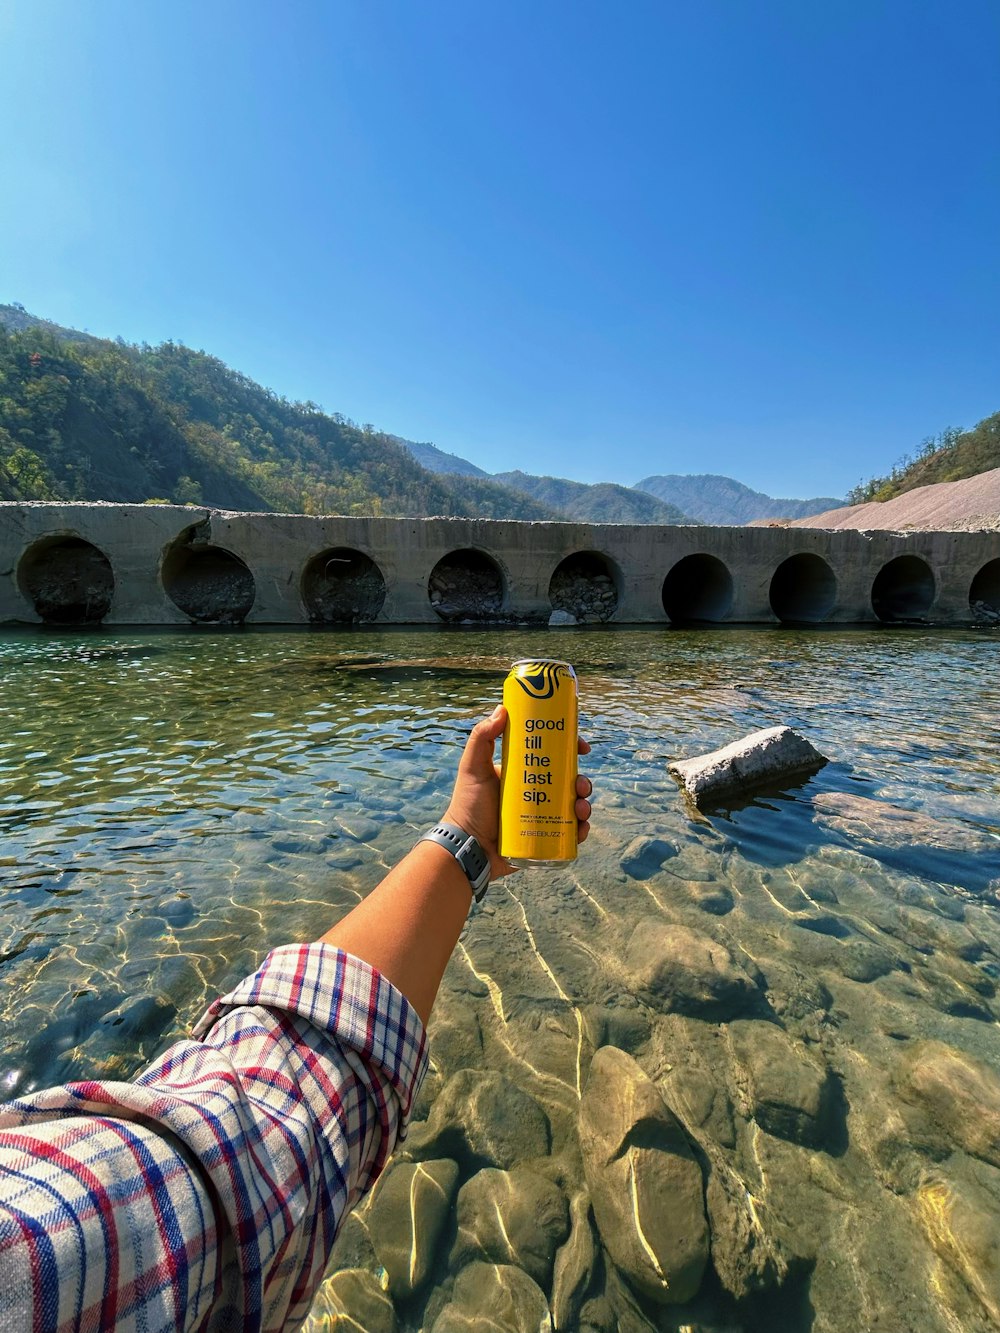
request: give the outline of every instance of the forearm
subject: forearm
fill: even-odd
[[[323,936],[321,942],[333,945],[372,965],[404,995],[426,1024],[444,971],[468,915],[472,899],[469,878],[451,853],[435,843],[420,841],[361,904]],[[497,843],[499,816],[499,773],[494,763],[494,747],[506,723],[506,710],[501,706],[473,728],[460,761],[455,787],[444,820],[475,838],[489,859],[491,880],[512,872],[514,867],[500,856]],[[577,781],[578,842],[583,843],[589,830],[591,783],[582,775]],[[579,753],[588,754],[590,746],[580,739]]]
[[[367,962],[403,993],[426,1024],[444,971],[468,915],[472,899],[469,880],[453,856],[441,846],[420,841],[359,905],[321,937],[321,942],[335,946]]]
[[[257,971],[212,1004],[187,1041],[176,1044],[131,1084],[86,1083],[44,1092],[0,1110],[0,1146],[18,1153],[16,1167],[34,1193],[13,1229],[18,1248],[0,1246],[0,1283],[19,1329],[58,1301],[54,1324],[112,1325],[119,1300],[137,1301],[150,1326],[204,1326],[206,1300],[216,1300],[239,1323],[246,1312],[270,1311],[269,1329],[300,1324],[343,1214],[372,1183],[404,1130],[427,1066],[425,1023],[472,902],[471,883],[456,859],[443,846],[421,841],[367,898],[323,937],[321,945],[289,945],[269,953]],[[497,849],[499,782],[492,755],[506,718],[500,707],[470,735],[445,820],[474,837],[488,857],[493,879],[512,871]],[[110,1266],[127,1241],[128,1252],[143,1256],[143,1266],[115,1281]],[[587,836],[589,780],[577,780],[580,842]],[[72,1235],[74,1242],[45,1250],[40,1268],[37,1236]],[[49,1179],[31,1184],[42,1162],[60,1175],[61,1206]],[[121,1213],[121,1241],[108,1230],[107,1209]],[[164,1198],[174,1222],[163,1231]],[[67,1152],[73,1134],[77,1155]]]

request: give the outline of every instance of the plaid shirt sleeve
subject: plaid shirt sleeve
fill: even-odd
[[[4,1333],[67,1333],[71,1330],[159,1332],[294,1329],[307,1315],[341,1220],[375,1180],[405,1128],[427,1066],[425,1032],[418,1016],[399,991],[368,965],[326,944],[281,947],[269,954],[258,971],[210,1006],[189,1040],[177,1043],[131,1083],[79,1082],[0,1106],[0,1330]]]

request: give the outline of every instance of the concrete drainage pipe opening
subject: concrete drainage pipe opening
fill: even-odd
[[[321,624],[375,622],[387,597],[385,579],[375,562],[361,551],[340,547],[321,552],[308,562],[302,575],[302,598],[309,620]]]
[[[925,617],[933,602],[935,594],[935,584],[932,570],[924,560],[914,555],[904,555],[891,560],[880,570],[873,583],[871,597],[873,611],[880,620],[889,623],[919,620]]]
[[[733,579],[726,565],[716,557],[703,553],[686,556],[673,566],[664,580],[662,595],[663,609],[672,623],[723,621],[730,612],[734,597]]]
[[[500,619],[504,600],[503,576],[496,562],[483,552],[472,548],[453,551],[435,564],[428,582],[428,598],[435,613],[445,622],[488,622]]]
[[[770,584],[769,599],[772,610],[780,621],[788,623],[815,623],[824,620],[834,608],[837,592],[837,581],[832,569],[823,558],[811,553],[800,553],[787,558],[776,569]]]
[[[110,561],[96,546],[82,539],[73,537],[51,537],[37,542],[24,553],[18,566],[17,577],[22,593],[32,602],[36,612],[45,623],[63,625],[99,624],[110,611],[116,582]]]
[[[553,610],[568,613],[580,623],[600,623],[611,619],[618,607],[620,581],[617,570],[606,557],[597,552],[585,551],[575,553],[562,560],[552,574],[549,586],[549,598]]]
[[[976,618],[993,623],[1000,621],[1000,558],[988,561],[975,576],[970,587],[969,598],[970,608]]]
[[[195,623],[238,624],[243,622],[253,605],[255,597],[254,577],[244,562],[232,553],[220,547],[183,545],[172,550],[163,562],[161,577],[164,589],[174,604]]]

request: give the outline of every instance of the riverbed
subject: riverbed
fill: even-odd
[[[592,837],[568,869],[524,872],[494,885],[454,955],[431,1026],[432,1065],[404,1151],[346,1233],[308,1326],[336,1328],[345,1303],[368,1328],[475,1327],[475,1286],[496,1282],[513,1329],[535,1317],[536,1292],[567,1328],[733,1330],[988,1330],[1000,1320],[1000,1085],[975,1079],[1000,1067],[1000,775],[1000,636],[991,630],[597,629],[553,631],[471,629],[0,631],[0,1018],[0,1084],[6,1097],[76,1077],[130,1077],[274,944],[317,936],[369,891],[443,809],[466,731],[498,701],[507,664],[518,656],[561,656],[576,665],[596,796]],[[670,1109],[702,1174],[710,1256],[693,1299],[674,1305],[645,1290],[597,1197],[611,1186],[583,1167],[579,1124],[595,1050],[616,1046]],[[806,735],[831,761],[811,780],[703,815],[685,803],[666,765],[782,721]],[[389,1182],[417,1162],[455,1162],[423,1244]],[[531,1101],[548,1128],[490,1158],[491,1114],[532,1123]],[[726,974],[728,990],[698,991],[688,956],[704,945]],[[408,1244],[427,1271],[407,1287],[388,1249]],[[460,1104],[482,1106],[481,1143],[458,1131]]]

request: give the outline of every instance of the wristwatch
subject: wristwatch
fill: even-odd
[[[453,855],[469,879],[474,899],[478,904],[486,894],[490,881],[490,868],[489,857],[475,837],[468,834],[458,826],[447,823],[439,823],[422,835],[417,842],[430,841],[443,847]]]

